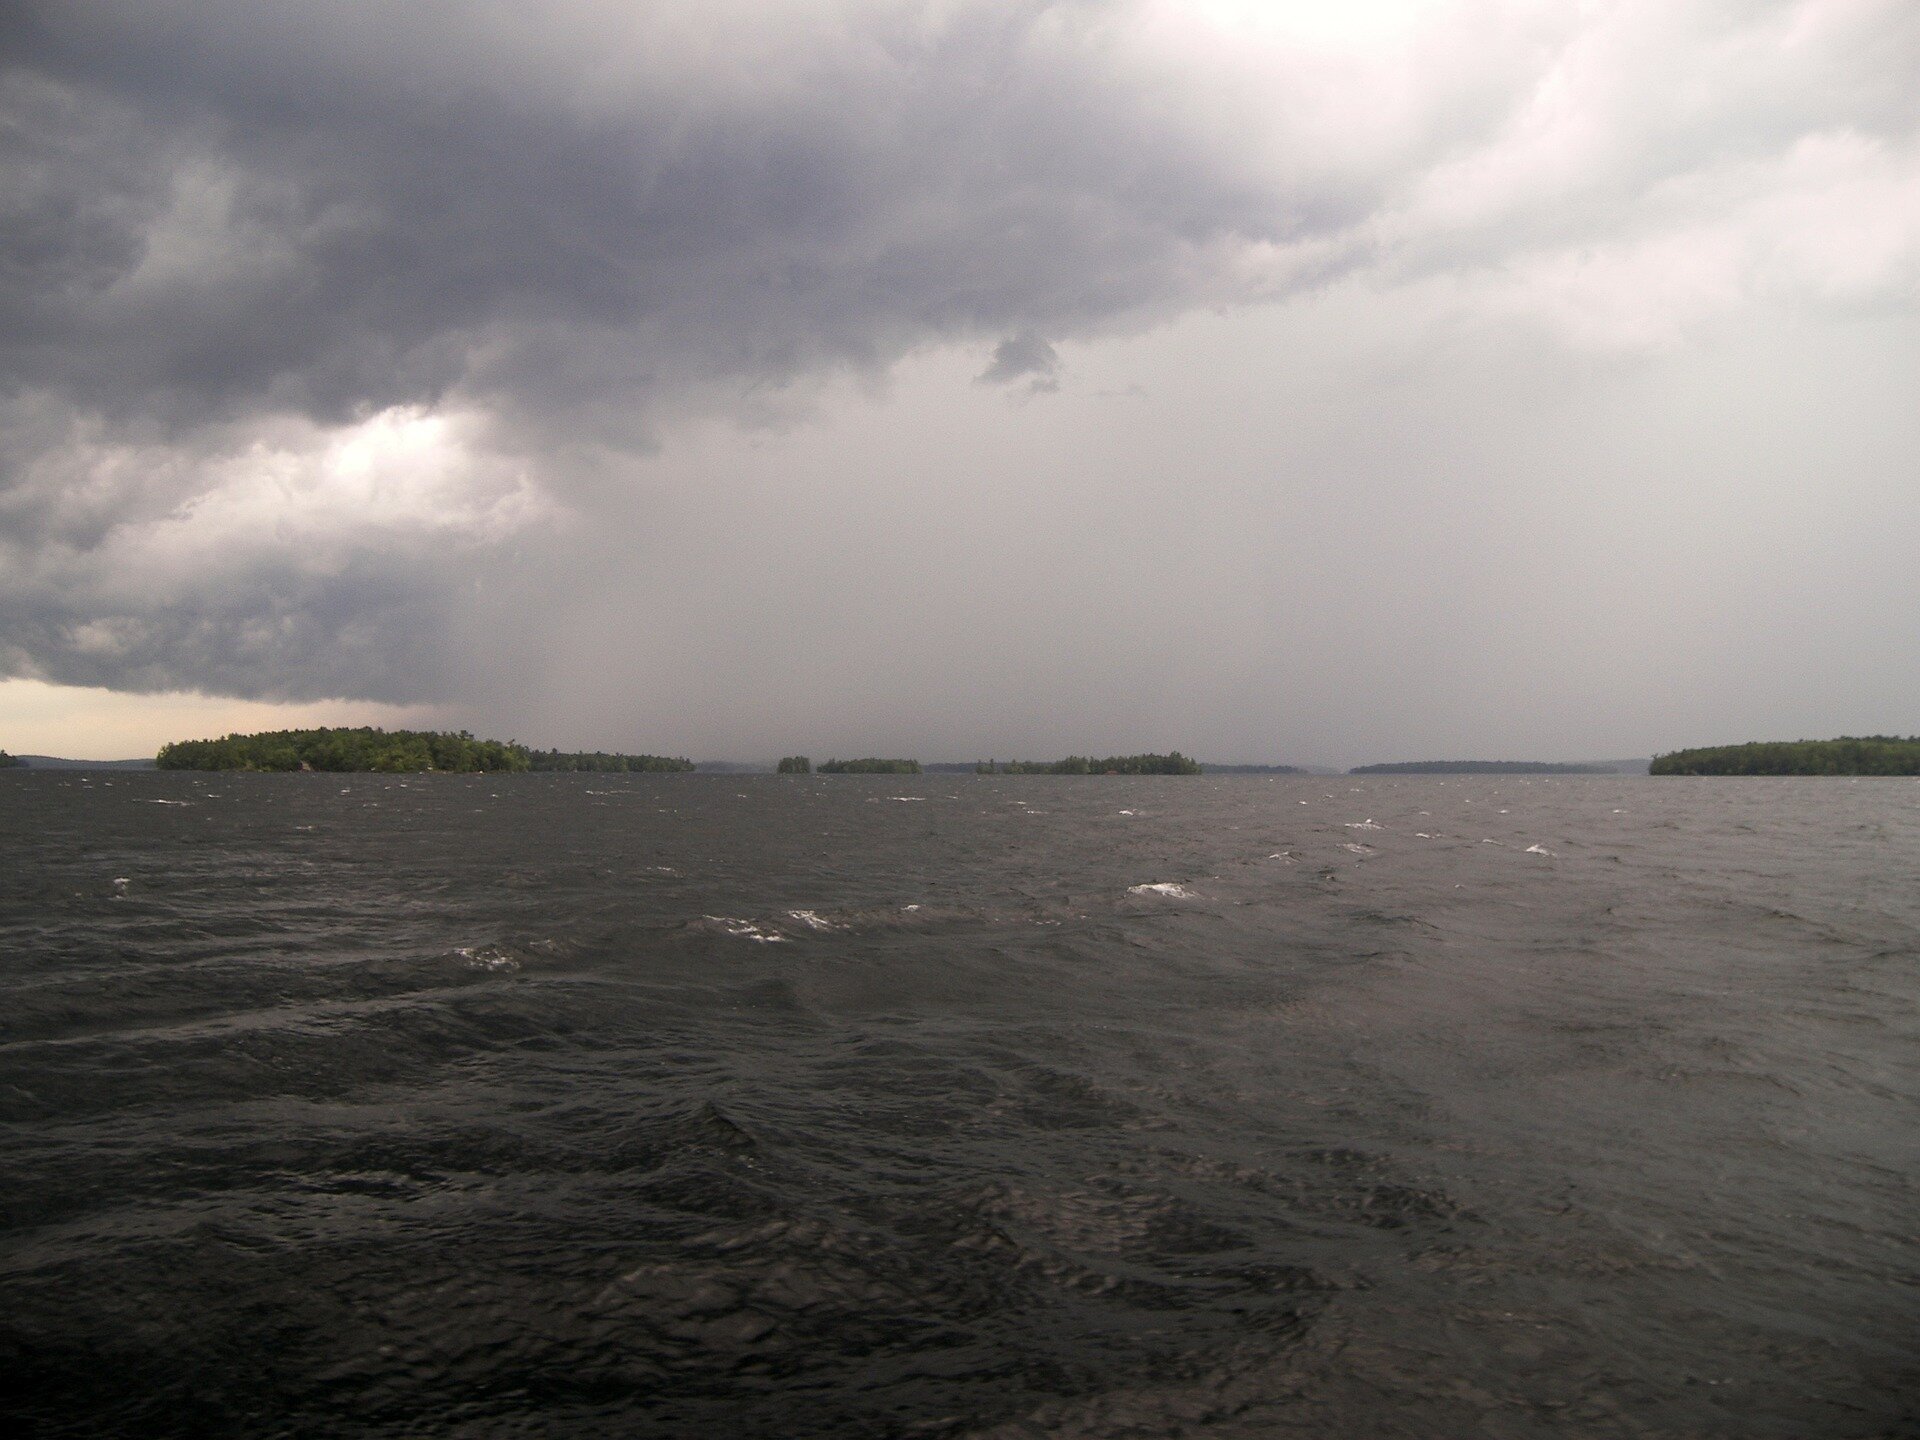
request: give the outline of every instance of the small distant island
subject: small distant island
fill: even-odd
[[[515,742],[479,739],[467,732],[433,732],[356,727],[262,732],[250,735],[232,734],[220,739],[175,742],[162,747],[154,763],[161,770],[283,772],[309,770],[341,773],[646,772],[682,772],[694,769],[691,761],[679,758],[599,752],[536,751]]]
[[[1210,775],[1221,774],[1244,775],[1300,775],[1308,773],[1299,766],[1271,764],[1224,764],[1212,762],[1201,762],[1201,772]]]
[[[698,769],[695,763],[683,757],[667,757],[654,755],[601,752],[571,752],[530,750],[531,770],[537,772],[688,773]]]
[[[1652,775],[1847,776],[1920,776],[1920,737],[1869,736],[1786,742],[1758,742],[1681,750],[1654,757],[1650,769]]]
[[[922,774],[922,768],[918,761],[913,759],[891,759],[868,757],[850,760],[831,759],[818,766],[818,774]],[[805,757],[789,757],[790,760],[804,761]]]
[[[1189,775],[1203,773],[1200,764],[1176,751],[1165,754],[1141,754],[1100,758],[1070,756],[1058,761],[979,761],[974,767],[975,773],[986,775],[1023,775],[1040,774],[1063,775]]]
[[[812,766],[809,757],[796,755],[780,759],[776,768],[777,774],[812,774]]]
[[[1597,775],[1617,773],[1612,767],[1599,765],[1509,761],[1483,761],[1459,760],[1384,763],[1354,767],[1347,772],[1352,775],[1389,774],[1561,775]]]

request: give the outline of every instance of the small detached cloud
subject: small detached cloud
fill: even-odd
[[[976,383],[1007,386],[1023,381],[1029,394],[1058,392],[1061,363],[1055,347],[1030,330],[1021,332],[1002,341],[996,348],[990,366],[976,378]]]

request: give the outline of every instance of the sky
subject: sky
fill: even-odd
[[[959,760],[1177,748],[1213,760],[1344,765],[1420,758],[1605,759],[1751,739],[1920,730],[1920,8],[1909,0],[992,0],[571,0],[541,7],[461,0],[20,0],[0,14],[0,749],[111,758],[197,735],[320,723],[443,725],[543,745],[737,759],[884,753]]]

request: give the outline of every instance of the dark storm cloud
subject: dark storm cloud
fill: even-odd
[[[1858,304],[1882,299],[1910,248],[1904,230],[1835,249],[1832,215],[1883,215],[1911,167],[1913,11],[1823,28],[1817,6],[1603,6],[1595,20],[1477,4],[1378,66],[1241,41],[1188,7],[1145,0],[826,0],[692,4],[52,0],[7,7],[0,33],[0,671],[127,687],[187,686],[248,695],[437,698],[460,690],[475,585],[521,583],[523,641],[565,589],[565,564],[514,583],[508,557],[595,513],[597,489],[691,414],[759,423],[803,413],[823,376],[880,376],[904,356],[944,344],[997,345],[982,379],[1045,390],[1061,383],[1055,344],[1139,331],[1191,310],[1280,297],[1363,267],[1383,279],[1457,278],[1486,309],[1524,311],[1594,343],[1646,343],[1749,283],[1724,257],[1763,253],[1794,284]],[[1670,52],[1676,75],[1641,85],[1636,67]],[[1815,221],[1773,204],[1784,187]]]
[[[0,376],[18,420],[4,454],[0,664],[62,680],[286,695],[438,693],[445,667],[418,663],[413,636],[440,631],[438,565],[418,526],[359,533],[353,556],[326,565],[254,531],[228,536],[192,573],[141,592],[131,575],[198,529],[193,506],[225,482],[209,472],[263,442],[248,427],[292,416],[337,427],[401,408],[488,414],[487,450],[544,457],[547,483],[562,483],[557,451],[648,446],[666,409],[778,413],[789,385],[831,370],[877,372],[917,346],[1043,324],[1055,335],[1148,323],[1198,301],[1231,302],[1256,286],[1228,262],[1243,245],[1356,216],[1347,179],[1261,189],[1200,130],[1144,111],[1097,4],[828,5],[790,7],[574,6],[65,1],[12,8],[3,26],[7,182],[0,189]],[[312,437],[266,451],[322,490],[335,481]],[[486,486],[449,502],[484,510],[501,492]],[[1051,365],[1037,350],[1021,371],[1047,382]]]
[[[1098,6],[963,5],[938,24],[903,6],[795,7],[815,22],[717,18],[709,46],[680,33],[695,12],[672,5],[635,24],[631,7],[573,7],[561,16],[469,5],[108,4],[64,1],[21,14],[9,28],[8,118],[22,142],[8,234],[6,377],[103,408],[195,420],[266,405],[337,417],[367,405],[431,402],[455,387],[548,417],[573,405],[799,376],[825,365],[884,366],[910,346],[1046,321],[1056,335],[1234,295],[1234,283],[1195,260],[1213,248],[1341,218],[1350,198],[1307,181],[1295,194],[1255,189],[1197,135],[1153,120],[1102,58]]]

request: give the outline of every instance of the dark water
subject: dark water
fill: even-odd
[[[1912,781],[1535,779],[78,776],[0,776],[0,1370],[13,1434],[519,1436],[1890,1436],[1919,1434],[1920,785]]]

